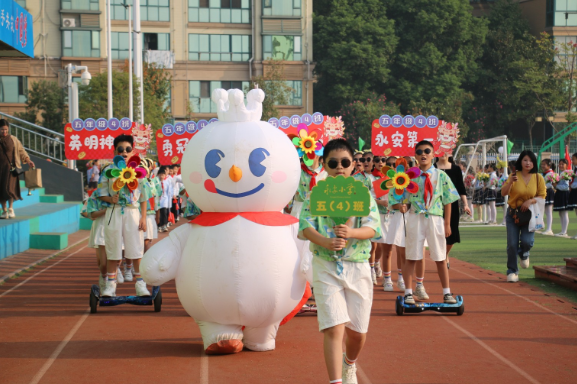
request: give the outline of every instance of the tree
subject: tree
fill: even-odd
[[[477,61],[482,52],[479,48],[483,44],[487,30],[487,21],[473,16],[469,2],[458,0],[382,0],[387,7],[387,17],[395,22],[394,34],[399,38],[396,49],[392,54],[394,58],[390,71],[390,80],[387,85],[387,93],[391,99],[400,104],[403,114],[410,111],[412,102],[422,106],[433,102],[439,105],[447,104],[452,101],[471,98],[465,86],[477,75]]]
[[[372,135],[372,122],[377,119],[382,115],[388,115],[393,116],[400,113],[399,106],[387,100],[386,95],[379,95],[373,93],[365,100],[357,100],[344,105],[341,110],[337,111],[337,115],[342,115],[345,126],[345,137],[352,145],[357,146],[359,136],[368,144],[365,149],[369,149]]]
[[[68,118],[67,95],[66,91],[58,86],[58,83],[53,81],[40,80],[33,83],[31,88],[27,93],[27,106],[25,112],[20,113],[16,113],[16,116],[22,119],[41,126],[56,132],[63,133],[64,124]]]
[[[243,91],[247,92],[251,89],[258,88],[262,89],[265,94],[265,98],[263,102],[263,110],[261,120],[266,121],[273,117],[280,118],[280,114],[276,106],[279,105],[288,105],[290,96],[293,89],[284,81],[284,67],[280,61],[276,60],[263,61],[263,75],[253,77],[249,87]]]
[[[464,92],[461,97],[447,97],[442,99],[434,98],[427,102],[423,100],[410,102],[409,107],[410,111],[413,116],[423,115],[424,116],[428,116],[432,115],[436,116],[441,120],[453,123],[459,123],[460,136],[464,138],[467,134],[469,129],[463,118],[463,113],[464,105],[472,100],[472,94]]]
[[[389,78],[389,68],[398,39],[395,35],[392,21],[388,19],[385,6],[378,0],[316,0],[315,5],[315,13],[313,22],[316,82],[314,86],[314,97],[315,109],[327,114],[332,114],[348,103],[355,100],[365,100],[374,93],[381,94],[385,91],[385,83]]]

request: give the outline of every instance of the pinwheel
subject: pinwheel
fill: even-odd
[[[414,194],[418,192],[418,184],[411,180],[420,176],[421,172],[418,167],[412,167],[407,170],[408,166],[406,160],[403,158],[398,158],[395,163],[396,169],[386,166],[382,167],[382,172],[389,178],[382,181],[381,186],[382,190],[387,190],[394,189],[393,198],[398,201],[408,198],[408,194]]]
[[[309,133],[308,126],[302,123],[297,126],[298,136],[289,133],[289,137],[296,148],[298,153],[298,156],[303,158],[305,165],[309,166],[313,164],[314,156],[322,156],[323,152],[323,147],[322,143],[318,138],[318,133],[315,131]]]
[[[131,192],[137,189],[139,184],[137,180],[145,177],[147,173],[145,169],[139,166],[141,160],[138,155],[134,155],[129,159],[127,164],[122,156],[115,156],[113,161],[116,168],[110,168],[105,171],[105,175],[108,179],[112,179],[116,178],[112,186],[113,190],[118,193],[125,185]]]

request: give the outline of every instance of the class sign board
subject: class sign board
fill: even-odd
[[[396,116],[383,115],[379,119],[375,119],[372,124],[372,134],[371,147],[372,151],[375,156],[414,156],[415,152],[415,146],[419,141],[426,140],[430,141],[435,147],[435,153],[441,144],[437,142],[439,124],[443,123],[435,116],[430,116],[426,117],[421,115],[414,117],[409,115],[405,116],[395,115]]]
[[[311,214],[314,216],[327,216],[332,218],[338,224],[342,224],[346,222],[349,217],[367,217],[370,213],[370,208],[371,196],[367,187],[360,181],[356,180],[352,177],[337,176],[328,178],[319,182],[311,191],[310,204]]]
[[[182,122],[178,122],[174,124],[166,124],[160,129],[156,133],[157,153],[160,165],[165,165],[180,164],[185,150],[190,140],[200,131],[209,124],[219,120],[214,118],[209,121],[205,120]]]
[[[116,118],[109,119],[101,118],[95,119],[89,118],[85,120],[77,119],[65,125],[64,131],[65,135],[65,155],[68,160],[81,160],[112,159],[114,156],[114,139],[121,134],[132,135],[136,123],[127,118],[118,119]]]

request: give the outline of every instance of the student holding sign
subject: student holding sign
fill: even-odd
[[[423,247],[427,240],[431,259],[435,261],[443,289],[444,303],[453,305],[457,302],[450,291],[448,270],[445,262],[446,256],[446,242],[445,238],[451,235],[451,229],[450,224],[452,203],[460,198],[448,174],[432,166],[434,146],[431,142],[424,140],[417,144],[415,148],[416,159],[422,174],[414,180],[418,185],[418,192],[410,196],[409,201],[411,207],[407,220],[406,259],[404,266],[404,276],[406,281],[405,298],[405,304],[415,304],[412,289],[412,279],[416,262],[424,258]],[[394,205],[393,209],[400,209]]]
[[[319,329],[324,333],[324,352],[330,383],[357,383],[355,362],[358,358],[366,339],[372,303],[373,287],[368,259],[370,258],[371,240],[382,238],[380,219],[375,201],[361,185],[366,195],[368,217],[350,217],[345,224],[335,225],[337,218],[312,215],[310,198],[305,201],[300,217],[299,238],[310,240],[313,256],[313,282],[318,310]],[[324,149],[323,160],[329,177],[325,183],[338,176],[349,177],[353,170],[353,149],[345,139],[336,139],[329,142]],[[366,209],[365,203],[352,202],[352,207]],[[346,334],[346,350],[344,355],[342,349],[343,334]]]

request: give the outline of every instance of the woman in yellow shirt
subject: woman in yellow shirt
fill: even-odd
[[[529,254],[534,242],[534,233],[529,231],[528,222],[521,225],[515,222],[513,211],[517,209],[523,212],[528,211],[530,206],[536,203],[536,197],[545,198],[546,194],[545,182],[542,176],[538,172],[537,160],[534,153],[528,150],[522,152],[519,156],[515,164],[515,168],[506,183],[502,186],[501,193],[504,196],[509,196],[508,203],[509,207],[506,218],[507,236],[507,254],[508,258],[507,265],[507,282],[518,282],[518,268],[517,255],[521,260],[521,267],[525,269],[529,267]]]

